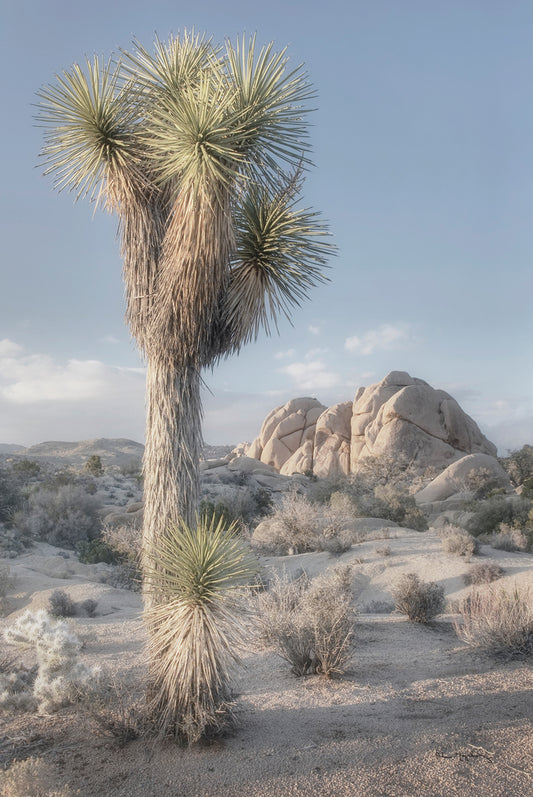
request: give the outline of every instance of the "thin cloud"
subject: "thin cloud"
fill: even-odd
[[[308,325],[308,330],[311,334],[316,336],[320,334],[321,330],[322,329],[318,326],[312,325]]]
[[[294,348],[290,348],[290,349],[282,351],[279,351],[274,354],[274,358],[278,360],[283,359],[288,359],[292,358],[296,355],[296,351]]]
[[[309,390],[330,389],[340,384],[341,380],[340,375],[330,370],[322,360],[311,360],[309,361],[292,363],[281,369],[292,381],[296,389],[305,390]]]
[[[366,356],[372,354],[377,350],[389,350],[407,342],[409,337],[407,328],[403,325],[393,325],[387,324],[366,332],[360,336],[356,335],[346,339],[344,346],[347,351]]]

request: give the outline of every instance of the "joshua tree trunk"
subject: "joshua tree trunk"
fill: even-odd
[[[163,537],[169,523],[178,521],[179,516],[188,522],[193,522],[199,496],[199,462],[203,444],[201,428],[202,412],[199,369],[186,365],[174,365],[167,359],[157,357],[152,354],[148,359],[146,390],[146,445],[143,463],[144,479],[143,569],[146,574],[154,565],[152,558],[152,549],[154,542]],[[149,577],[145,581],[145,597],[147,604],[151,604]]]

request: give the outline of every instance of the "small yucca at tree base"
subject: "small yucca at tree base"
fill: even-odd
[[[232,723],[233,717],[230,683],[232,665],[239,661],[245,617],[241,588],[252,580],[258,569],[255,559],[238,532],[237,523],[226,527],[222,518],[218,523],[201,516],[194,527],[181,521],[169,527],[167,535],[159,541],[153,553],[158,566],[150,573],[151,585],[157,596],[157,603],[145,613],[150,630],[149,653],[151,663],[148,708],[156,732],[163,736],[172,736],[190,744],[204,737],[219,733]]]

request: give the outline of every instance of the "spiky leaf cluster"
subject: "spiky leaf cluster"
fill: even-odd
[[[242,638],[241,612],[237,611],[236,598],[238,587],[249,582],[258,569],[255,560],[237,532],[236,525],[226,526],[223,518],[217,523],[204,517],[191,527],[183,521],[170,527],[166,536],[156,543],[153,558],[156,564],[149,574],[151,584],[158,597],[158,604],[147,612],[147,619],[151,632],[149,647],[153,688],[150,712],[160,733],[186,739],[190,742],[223,727],[230,712],[230,665],[237,660]]]
[[[308,162],[307,116],[313,92],[302,66],[290,67],[287,51],[276,52],[272,44],[257,49],[254,37],[217,47],[207,38],[189,32],[163,43],[157,38],[152,53],[137,42],[131,52],[122,52],[120,58],[87,60],[84,68],[76,64],[39,92],[38,122],[45,128],[44,171],[55,175],[57,188],[74,190],[77,198],[88,196],[118,214],[124,261],[128,323],[141,349],[171,362],[196,367],[206,366],[257,336],[261,327],[268,333],[289,310],[304,299],[313,285],[324,279],[322,269],[332,249],[325,225],[316,213],[299,208],[297,203],[302,181],[290,177]]]

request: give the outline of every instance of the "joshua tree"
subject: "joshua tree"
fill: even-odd
[[[178,519],[193,522],[199,495],[199,462],[202,444],[201,371],[256,337],[261,328],[269,330],[323,278],[322,269],[330,249],[326,229],[316,213],[297,205],[308,157],[306,106],[313,94],[302,66],[290,70],[286,50],[276,53],[270,44],[257,52],[254,38],[220,48],[200,36],[185,34],[165,43],[156,39],[153,54],[137,43],[132,52],[105,63],[98,57],[57,76],[54,83],[40,90],[38,121],[45,129],[45,173],[55,173],[57,189],[69,188],[79,197],[90,197],[118,216],[129,327],[147,363],[146,446],[144,461],[144,565],[149,568],[153,546]]]

